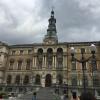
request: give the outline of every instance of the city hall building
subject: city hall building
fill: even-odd
[[[59,86],[63,84],[67,84],[68,86],[68,90],[69,92],[74,90],[78,92],[82,91],[84,87],[83,88],[84,81],[85,79],[85,83],[86,89],[90,90],[94,89],[95,93],[100,96],[100,41],[86,42],[59,42],[57,35],[56,24],[56,20],[54,16],[54,12],[52,9],[51,14],[51,15],[48,21],[49,21],[48,30],[47,28],[47,33],[44,37],[42,43],[24,44],[9,45],[5,43],[1,42],[0,43],[0,91],[18,92],[29,91],[35,86],[48,87],[55,85],[53,84],[58,84]],[[94,54],[94,58],[96,59],[92,59],[92,54],[90,49],[89,48],[92,43],[96,46],[96,51]],[[75,57],[79,60],[72,60],[71,52],[70,48],[72,47],[76,48],[75,49]],[[81,62],[82,56],[83,54],[84,58],[89,60],[84,61],[84,70]],[[81,53],[84,52],[84,54]],[[77,61],[80,60],[80,62]]]

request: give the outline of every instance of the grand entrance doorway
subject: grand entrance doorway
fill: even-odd
[[[50,74],[47,74],[45,80],[45,87],[50,87],[52,83],[52,78]]]

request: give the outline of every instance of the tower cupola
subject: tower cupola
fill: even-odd
[[[54,16],[54,11],[52,10],[51,12],[51,16],[48,21],[49,23],[47,31],[47,33],[44,38],[43,42],[47,44],[54,44],[58,43],[58,40],[56,26],[56,20]]]

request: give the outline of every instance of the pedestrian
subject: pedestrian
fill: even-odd
[[[89,92],[83,92],[80,97],[80,100],[96,100],[95,96],[91,93]]]
[[[9,100],[15,100],[13,96],[9,95]]]
[[[37,93],[39,91],[39,87],[37,87],[36,90]]]
[[[55,94],[54,97],[54,99],[52,100],[61,100],[61,99],[59,95]]]
[[[0,93],[0,100],[2,100],[2,95]]]
[[[35,91],[33,94],[32,100],[36,100],[37,96],[37,93]]]
[[[79,100],[78,96],[77,96],[76,92],[72,92],[72,95],[71,100]]]
[[[61,95],[61,100],[64,100],[64,95]]]
[[[66,93],[63,98],[63,100],[67,100],[68,99],[68,95]]]

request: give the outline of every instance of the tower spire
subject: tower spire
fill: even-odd
[[[52,6],[51,16],[54,16],[54,6]]]
[[[51,43],[55,44],[53,43],[58,43],[58,40],[56,26],[56,20],[54,16],[54,11],[52,7],[51,14],[51,15],[48,21],[49,23],[47,31],[47,33],[44,38],[44,43],[53,44]]]

